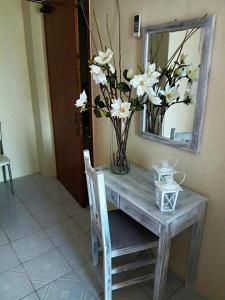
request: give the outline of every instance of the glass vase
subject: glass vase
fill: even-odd
[[[128,118],[116,118],[112,117],[111,120],[111,145],[110,143],[111,169],[112,173],[119,175],[123,175],[128,173],[130,168],[130,164],[128,148],[128,140],[130,125],[131,120]]]
[[[146,123],[147,131],[153,134],[158,135],[162,135],[163,126],[163,122],[166,111],[165,109],[161,108],[158,107],[160,106],[156,106],[150,103],[147,107],[146,112]]]

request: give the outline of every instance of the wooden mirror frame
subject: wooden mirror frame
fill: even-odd
[[[146,108],[142,111],[141,116],[140,133],[141,137],[172,146],[177,148],[195,153],[199,153],[200,149],[200,145],[203,128],[207,94],[208,86],[209,71],[210,67],[212,51],[213,41],[215,22],[215,16],[207,16],[202,19],[198,18],[182,21],[177,21],[160,25],[148,26],[143,28],[143,66],[146,68],[148,61],[149,35],[155,33],[173,31],[179,31],[189,29],[196,27],[196,23],[202,30],[202,39],[201,58],[197,90],[196,99],[196,103],[192,136],[192,140],[191,144],[184,143],[177,140],[173,140],[162,136],[156,135],[146,131],[146,119],[145,114]]]

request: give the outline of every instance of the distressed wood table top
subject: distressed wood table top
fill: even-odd
[[[192,191],[182,185],[183,191],[179,193],[176,208],[173,212],[160,212],[156,204],[155,186],[153,176],[153,171],[142,168],[132,163],[129,174],[123,175],[116,175],[111,172],[109,166],[104,166],[97,169],[102,170],[105,176],[105,185],[113,191],[118,193],[122,197],[128,199],[134,205],[138,207],[145,212],[156,219],[163,224],[172,222],[176,219],[187,213],[191,210],[196,207],[196,208],[208,199],[201,195]]]

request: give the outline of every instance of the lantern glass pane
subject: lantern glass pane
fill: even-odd
[[[172,175],[170,174],[163,174],[165,175],[161,175],[161,181],[166,181],[166,179],[167,179],[169,175]]]
[[[164,210],[173,210],[175,207],[176,199],[176,195],[177,193],[172,192],[170,193],[165,193],[164,196]]]

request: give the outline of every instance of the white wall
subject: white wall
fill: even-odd
[[[2,125],[5,153],[9,156],[12,162],[12,168],[13,176],[17,177],[32,173],[38,172],[39,168],[39,164],[37,152],[37,147],[32,103],[27,61],[22,11],[20,0],[0,0],[0,88],[0,118]]]
[[[53,176],[56,174],[55,157],[51,110],[49,90],[48,76],[46,52],[45,37],[44,32],[43,15],[40,11],[41,5],[21,0],[24,20],[24,26],[26,47],[30,80],[30,85],[32,97],[32,103],[33,107],[37,141],[39,161],[39,166],[40,172],[47,176]]]
[[[46,57],[43,22],[43,15],[39,12],[40,6],[25,0],[0,0],[1,9],[0,12],[0,118],[2,124],[5,153],[8,155],[12,162],[12,167],[13,177],[18,177],[38,172],[42,172],[45,176],[54,176],[56,173],[53,136],[51,114]],[[3,177],[0,173],[0,181]]]

